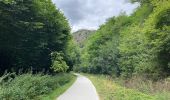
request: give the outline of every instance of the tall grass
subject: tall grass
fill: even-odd
[[[120,85],[125,87],[128,88],[140,91],[140,92],[151,95],[155,95],[158,100],[170,100],[170,78],[157,80],[158,81],[154,81],[142,76],[135,76],[130,79],[124,80],[119,79],[115,80],[114,78],[114,81],[120,84]]]
[[[126,80],[118,78],[113,78],[109,76],[101,75],[96,75],[84,74],[86,75],[91,79],[97,89],[98,92],[101,100],[170,100],[170,90],[169,92],[170,83],[169,79],[161,80],[157,81],[153,81],[146,78],[140,77],[134,77],[131,79]]]
[[[74,76],[69,74],[60,74],[53,76],[49,75],[35,74],[37,75],[29,74],[21,74],[23,75],[18,75],[12,78],[6,76],[10,76],[9,75],[5,75],[0,78],[0,100],[36,100],[40,99],[37,97],[39,96],[51,93],[51,92],[57,88],[58,88],[68,83],[72,80]]]

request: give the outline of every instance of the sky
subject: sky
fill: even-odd
[[[72,29],[72,32],[74,32],[80,29],[88,29],[95,30],[99,28],[99,26],[103,24],[109,18],[114,16],[118,16],[121,12],[127,12],[125,13],[129,15],[140,5],[136,3],[134,4],[130,4],[132,3],[127,2],[127,0],[52,0],[58,8],[62,11],[69,21],[70,25]]]

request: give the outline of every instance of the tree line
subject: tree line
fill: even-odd
[[[118,17],[113,17],[107,20],[106,24],[101,25],[97,32],[90,37],[86,42],[86,44],[83,49],[80,50],[82,55],[81,56],[81,62],[80,67],[76,67],[75,70],[80,71],[99,74],[108,74],[114,76],[118,76],[128,78],[132,77],[134,75],[141,75],[155,79],[162,78],[166,77],[170,75],[170,0],[131,0],[132,3],[139,1],[140,5],[134,12],[134,13],[129,16],[122,12]]]
[[[19,72],[19,70],[25,71],[30,70],[34,72],[44,71],[45,72],[52,71],[53,68],[57,72],[65,72],[71,69],[73,65],[75,58],[70,59],[71,54],[69,54],[71,50],[74,46],[70,32],[70,27],[68,21],[65,17],[63,13],[53,4],[51,0],[0,0],[0,74],[4,73],[4,71],[9,71],[7,72],[14,71]],[[73,56],[76,54],[72,54]],[[72,50],[73,51],[76,49]]]

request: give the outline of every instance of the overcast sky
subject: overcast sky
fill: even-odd
[[[126,12],[127,14],[131,14],[138,5],[139,4],[132,4],[128,2],[126,1],[128,0],[52,0],[60,10],[62,10],[65,16],[67,17],[72,28],[72,31],[76,31],[80,29],[96,29],[102,24],[109,18],[113,16],[117,16],[122,12]]]

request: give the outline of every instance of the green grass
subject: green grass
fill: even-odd
[[[145,93],[141,92],[136,89],[130,89],[123,86],[119,85],[111,78],[107,76],[101,75],[95,75],[85,74],[93,83],[95,86],[97,90],[100,97],[100,100],[170,100],[169,96],[170,94],[170,93],[166,92],[157,94],[153,94]]]
[[[49,94],[41,97],[41,100],[56,100],[56,98],[60,96],[62,94],[75,82],[76,78],[75,76],[70,82],[56,89],[52,92]]]

